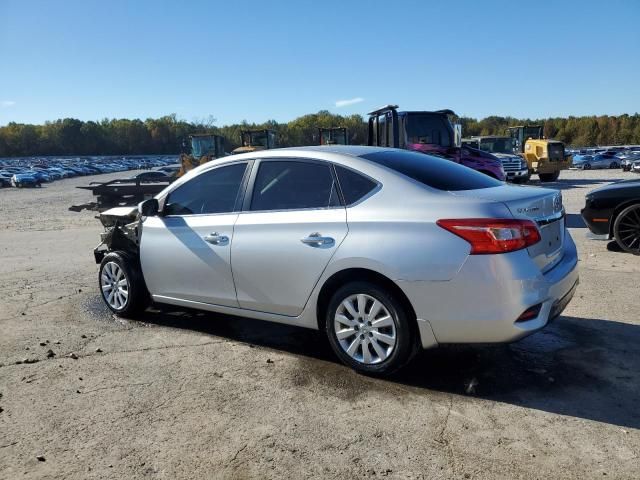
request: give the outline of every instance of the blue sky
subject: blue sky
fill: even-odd
[[[214,116],[220,125],[241,121],[287,120],[323,109],[342,114],[364,113],[383,104],[396,103],[407,110],[449,108],[464,116],[482,117],[494,114],[527,117],[633,113],[640,111],[640,1],[453,1],[306,1],[252,1],[0,0],[0,126],[11,121],[38,123],[63,117],[89,119],[157,117],[171,112],[189,121]]]

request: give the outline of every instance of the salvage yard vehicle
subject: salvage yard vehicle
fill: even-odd
[[[419,349],[450,343],[512,342],[541,329],[561,313],[573,296],[578,280],[576,247],[566,228],[561,194],[557,190],[509,185],[443,158],[397,149],[348,146],[317,146],[264,151],[229,157],[200,166],[136,208],[112,209],[99,215],[106,230],[93,254],[100,265],[98,280],[102,297],[109,309],[122,316],[135,316],[152,300],[159,303],[242,316],[323,330],[339,360],[362,373],[389,374],[406,364]]]
[[[620,161],[620,165],[623,171],[631,171],[632,167],[635,162],[640,162],[640,152],[631,152],[624,156]]]
[[[426,111],[397,111],[398,105],[387,105],[369,113],[368,130],[368,145],[399,148],[440,156],[474,169],[499,180],[504,181],[506,177],[501,161],[492,154],[462,146],[461,125],[452,125],[449,117],[456,115],[452,110]]]
[[[619,168],[619,159],[613,155],[609,154],[598,154],[594,155],[577,155],[573,160],[573,167],[585,170],[598,169],[612,169]]]
[[[512,137],[500,136],[474,136],[467,139],[463,139],[463,145],[466,143],[469,147],[474,148],[490,153],[501,160],[506,176],[507,181],[511,181],[515,183],[527,183],[530,178],[530,174],[527,161],[519,155],[514,154],[514,145]]]
[[[268,129],[263,129],[259,130],[251,130],[241,131],[241,139],[242,145],[232,151],[232,154],[239,154],[276,148],[277,144],[275,131]]]
[[[12,186],[19,188],[28,187],[41,187],[41,180],[38,179],[35,174],[31,173],[20,173],[12,175],[11,182]]]
[[[191,146],[190,153],[181,153],[179,161],[181,166],[177,176],[181,177],[189,171],[196,167],[215,159],[223,157],[227,155],[224,149],[224,137],[212,134],[193,134],[189,136]]]
[[[566,154],[564,144],[560,141],[543,138],[543,126],[535,125],[533,126],[516,126],[507,128],[507,133],[514,141],[514,153],[518,153],[527,161],[531,174],[538,174],[540,182],[552,182],[558,180],[561,170],[568,169],[572,164],[571,155]]]
[[[318,127],[318,133],[319,145],[349,145],[348,132],[347,127],[336,127],[326,128]]]
[[[11,176],[6,175],[0,172],[0,187],[10,187],[11,185]]]
[[[620,181],[598,188],[588,193],[585,198],[585,206],[580,213],[591,232],[606,239],[613,238],[622,249],[640,256],[640,179]]]

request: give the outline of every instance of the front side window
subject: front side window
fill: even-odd
[[[490,138],[481,139],[479,149],[491,153],[495,153],[512,154],[514,151],[514,146],[513,139],[509,137],[494,137]]]
[[[164,210],[165,215],[183,215],[229,213],[234,211],[247,165],[246,163],[240,163],[209,170],[204,172],[178,187],[168,195]]]
[[[250,209],[254,211],[326,208],[340,205],[336,184],[329,165],[324,163],[295,161],[263,161],[260,165],[255,181]]]

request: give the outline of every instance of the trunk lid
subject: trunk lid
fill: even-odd
[[[482,189],[450,192],[455,195],[503,203],[515,218],[529,219],[537,223],[541,236],[541,241],[527,249],[529,254],[543,273],[551,269],[561,260],[565,234],[565,219],[561,191],[545,188],[504,185],[498,187]]]

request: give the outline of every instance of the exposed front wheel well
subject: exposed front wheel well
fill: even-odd
[[[412,320],[413,333],[418,336],[418,330],[416,322],[416,314],[409,300],[399,286],[389,278],[379,273],[372,270],[360,268],[352,268],[337,272],[327,279],[320,291],[317,302],[317,307],[316,312],[319,330],[324,331],[327,308],[330,300],[334,293],[342,286],[349,282],[362,281],[370,282],[383,288],[393,294],[401,303],[407,314]]]

